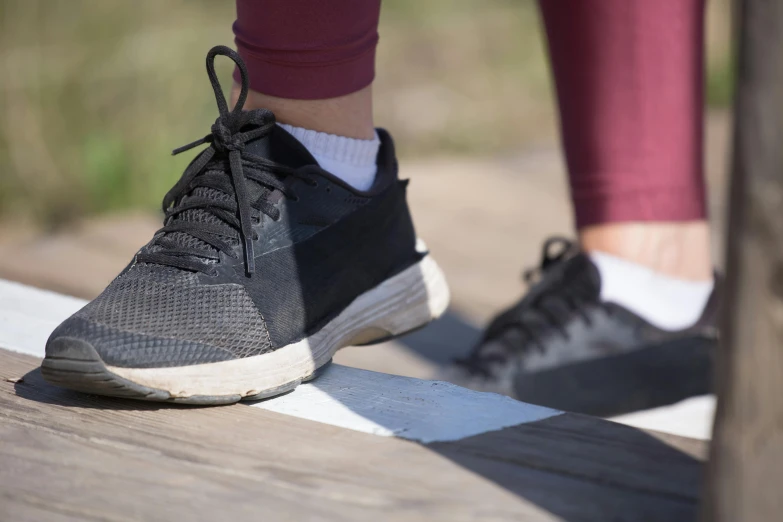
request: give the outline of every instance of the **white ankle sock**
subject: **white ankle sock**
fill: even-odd
[[[357,189],[364,191],[369,189],[373,184],[377,170],[376,159],[380,144],[377,132],[373,139],[365,140],[335,135],[285,124],[279,123],[282,128],[291,134],[305,146],[322,168]]]
[[[632,311],[658,328],[671,331],[686,328],[693,325],[700,317],[715,285],[713,281],[697,282],[679,279],[661,274],[644,266],[601,252],[594,251],[588,255],[597,267],[601,277],[601,300],[618,304]]]

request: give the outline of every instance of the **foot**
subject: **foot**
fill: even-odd
[[[569,411],[606,416],[655,407],[709,392],[711,355],[716,343],[717,296],[714,290],[699,320],[689,327],[673,331],[661,329],[624,307],[601,299],[601,279],[596,264],[572,242],[555,238],[546,242],[540,268],[525,275],[527,279],[539,278],[523,298],[492,321],[479,344],[467,358],[458,361],[445,371],[444,379],[470,388],[505,394],[524,401]],[[555,246],[560,246],[560,251],[552,253]]]
[[[398,180],[392,140],[382,130],[376,181],[369,191],[359,192],[323,170],[297,140],[275,124],[273,113],[264,110],[242,111],[244,94],[230,113],[213,70],[216,54],[229,56],[247,77],[240,57],[227,47],[215,47],[207,57],[208,70],[221,112],[209,136],[182,149],[204,143],[210,145],[192,162],[174,188],[164,197],[165,226],[139,251],[129,265],[101,295],[59,326],[49,338],[41,372],[50,383],[86,392],[139,399],[205,404],[220,404],[268,397],[291,390],[330,361],[336,350],[347,345],[373,343],[420,327],[442,314],[448,304],[448,290],[441,271],[416,238],[405,198],[405,183]]]

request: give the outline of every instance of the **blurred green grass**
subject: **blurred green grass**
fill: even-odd
[[[172,158],[171,149],[204,135],[217,113],[203,63],[206,51],[217,43],[232,43],[233,2],[201,0],[135,0],[0,0],[0,218],[28,218],[46,227],[58,227],[86,215],[131,208],[154,209],[189,161],[188,154]],[[554,136],[557,130],[548,69],[535,3],[506,0],[395,0],[384,3],[375,86],[377,124],[393,129],[402,156],[503,154]],[[714,0],[709,12],[707,98],[712,107],[725,107],[731,99],[732,69],[728,56],[728,1]],[[227,59],[218,65],[221,76],[228,83],[231,66]]]

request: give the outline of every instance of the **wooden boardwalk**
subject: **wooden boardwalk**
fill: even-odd
[[[702,441],[648,432],[606,421],[533,406],[496,395],[473,392],[449,384],[388,375],[334,365],[322,377],[288,395],[258,403],[208,408],[186,407],[103,398],[59,389],[44,382],[38,369],[44,339],[62,315],[79,306],[80,301],[3,282],[0,295],[0,520],[445,520],[694,521],[706,447]]]

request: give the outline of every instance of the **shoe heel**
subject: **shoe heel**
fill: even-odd
[[[426,255],[420,262],[390,278],[361,298],[375,303],[359,305],[363,310],[364,324],[346,345],[366,345],[380,343],[400,336],[423,327],[443,314],[448,307],[450,296],[448,285],[441,269],[430,255]]]

